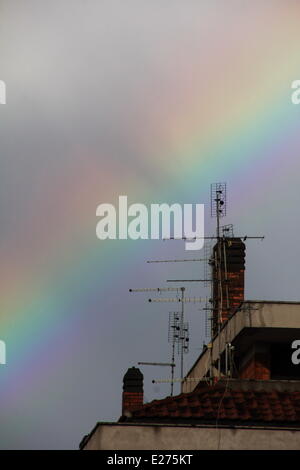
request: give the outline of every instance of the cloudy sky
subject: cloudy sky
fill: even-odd
[[[122,374],[139,361],[169,361],[171,348],[167,341],[168,312],[176,308],[176,304],[148,304],[144,294],[129,295],[128,288],[165,286],[169,277],[202,277],[203,265],[195,263],[172,265],[148,265],[145,260],[203,256],[202,252],[185,252],[183,242],[141,240],[101,241],[96,238],[96,206],[105,202],[117,205],[119,195],[127,195],[130,203],[205,203],[205,231],[207,235],[214,232],[214,220],[210,220],[209,201],[210,183],[226,180],[228,187],[228,214],[223,224],[234,223],[236,235],[266,235],[265,241],[248,241],[247,249],[246,296],[250,299],[298,300],[299,220],[300,108],[291,103],[291,82],[300,78],[299,27],[300,4],[294,0],[253,1],[248,4],[241,0],[178,1],[88,0],[0,0],[0,79],[7,83],[7,105],[0,105],[0,224],[1,228],[0,337],[7,345],[7,364],[0,367],[0,442],[3,449],[77,448],[81,439],[99,421],[114,421],[121,415]],[[206,341],[203,305],[198,304],[187,307],[186,316],[190,323],[191,348],[185,359],[185,370],[191,366]],[[168,371],[156,368],[143,368],[146,401],[168,395],[170,387],[166,384],[152,385],[152,378],[168,378]],[[197,285],[187,286],[190,295],[204,296],[209,293]]]

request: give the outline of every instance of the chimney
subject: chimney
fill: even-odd
[[[239,371],[239,377],[243,379],[266,380],[271,380],[270,365],[270,350],[269,345],[257,343],[253,345],[250,349],[244,356],[241,361]]]
[[[212,337],[218,333],[219,325],[221,326],[239,306],[244,299],[244,283],[245,261],[245,245],[240,238],[229,238],[220,238],[213,248],[212,272],[213,282],[213,308],[212,331]]]
[[[122,415],[125,415],[126,413],[143,405],[143,375],[139,369],[140,368],[130,367],[124,376],[123,381],[122,409]]]

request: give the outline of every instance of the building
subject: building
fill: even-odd
[[[244,301],[244,266],[245,246],[240,239],[222,239],[215,245],[211,262],[213,275],[212,322],[213,336],[210,343],[206,346],[184,379],[182,385],[182,390],[179,395],[143,404],[143,377],[138,368],[130,368],[124,376],[122,415],[117,423],[98,423],[90,434],[83,439],[80,447],[85,450],[99,449],[114,450],[132,449],[183,450],[295,450],[300,448],[300,302]]]

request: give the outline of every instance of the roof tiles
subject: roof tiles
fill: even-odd
[[[292,424],[300,426],[300,391],[278,392],[280,391],[233,390],[218,386],[214,386],[203,389],[198,389],[188,394],[181,394],[177,396],[153,401],[144,405],[133,411],[130,421],[152,420],[156,422],[160,420],[167,421],[185,421],[190,420],[204,423],[214,421],[230,423],[238,423],[251,424],[255,423],[268,424],[272,423],[281,425],[288,424]]]

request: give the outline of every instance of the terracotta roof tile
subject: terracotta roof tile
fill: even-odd
[[[156,400],[150,403],[144,405],[132,412],[131,421],[144,419],[151,420],[191,420],[200,422],[221,421],[232,423],[236,422],[248,424],[258,423],[265,424],[271,423],[281,425],[292,424],[300,426],[300,392],[296,391],[286,392],[279,392],[275,390],[268,391],[242,390],[226,390],[219,386],[209,386],[204,389],[197,389],[190,393],[167,398],[162,400]]]

